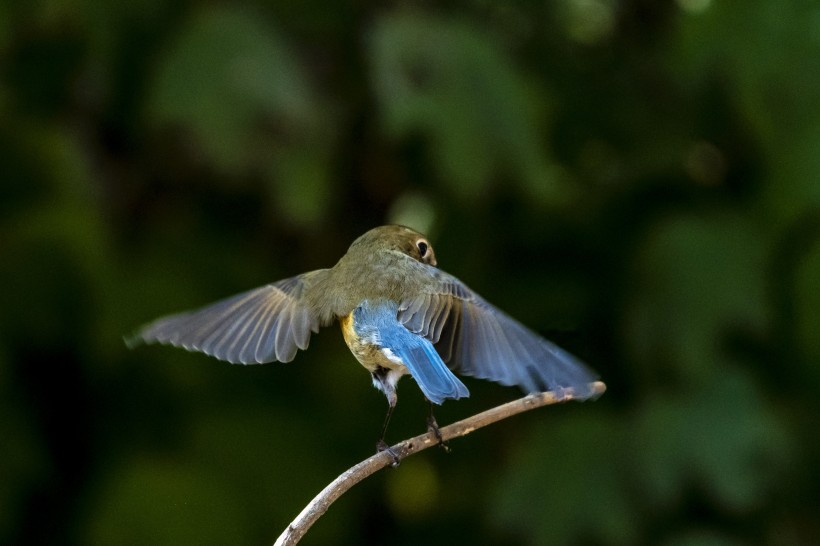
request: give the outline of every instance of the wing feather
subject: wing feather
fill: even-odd
[[[168,344],[204,353],[229,362],[247,364],[277,361],[286,362],[293,360],[298,349],[307,349],[311,332],[318,332],[320,324],[318,316],[307,307],[302,296],[305,285],[313,276],[324,274],[324,269],[273,283],[226,299],[194,311],[162,318],[142,328],[128,340],[129,345],[140,343],[157,343]]]
[[[506,385],[517,385],[527,392],[533,392],[573,387],[583,394],[583,389],[597,379],[596,375],[579,360],[488,303],[456,278],[435,268],[427,266],[431,281],[421,295],[409,299],[400,305],[398,318],[409,330],[422,336],[433,342],[442,358],[454,370],[462,374],[490,380]]]

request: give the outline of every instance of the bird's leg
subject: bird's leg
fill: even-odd
[[[438,424],[435,418],[434,413],[434,407],[433,403],[428,400],[429,406],[429,414],[427,419],[427,423],[428,431],[432,432],[436,438],[440,447],[448,454],[451,450],[447,442],[444,441]]]
[[[400,459],[397,453],[386,443],[385,438],[387,428],[389,424],[392,413],[395,407],[395,402],[388,405],[388,410],[384,420],[380,439],[376,443],[377,452],[387,451],[393,459],[392,467],[398,466],[400,462]]]
[[[397,381],[400,376],[391,377],[390,370],[381,366],[377,366],[371,373],[373,384],[376,388],[384,393],[388,402],[388,410],[384,420],[380,438],[376,444],[377,452],[387,451],[393,457],[393,462],[391,466],[396,467],[400,463],[400,459],[398,455],[385,441],[386,432],[394,409],[397,402],[397,395],[395,387]]]
[[[388,444],[385,441],[386,432],[394,409],[394,405],[389,405],[383,424],[381,432],[380,438],[377,443],[377,447],[379,451],[383,451],[389,448]]]

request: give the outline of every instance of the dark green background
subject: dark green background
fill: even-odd
[[[374,476],[342,498],[307,536],[303,544],[673,545],[816,544],[820,537],[820,63],[820,3],[813,1],[630,0],[560,0],[548,2],[198,2],[71,0],[6,1],[0,11],[0,542],[51,544],[269,544],[323,485],[373,451],[386,403],[331,327],[291,364],[243,367],[159,346],[127,351],[121,337],[143,322],[307,270],[332,265],[360,232],[385,222],[403,222],[429,233],[442,267],[508,312],[589,362],[610,387],[598,402],[545,408],[454,440],[452,455],[432,449]],[[517,390],[467,379],[471,399],[446,403],[437,416],[443,424],[517,397]],[[426,407],[414,383],[405,378],[389,440],[423,432]]]

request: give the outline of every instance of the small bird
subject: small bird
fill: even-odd
[[[589,384],[598,377],[576,358],[492,306],[455,277],[437,268],[436,257],[427,237],[405,226],[387,225],[370,230],[355,240],[335,266],[310,272],[269,284],[190,312],[167,316],[143,327],[127,340],[129,347],[139,343],[163,343],[203,353],[231,363],[246,364],[293,361],[298,349],[307,349],[311,333],[338,320],[345,341],[355,357],[372,376],[373,385],[387,396],[388,408],[377,450],[389,449],[383,438],[397,400],[397,384],[403,375],[411,375],[430,404],[442,404],[444,400],[469,397],[469,390],[452,372],[498,382],[503,385],[516,385],[528,393],[572,387],[578,400],[594,395]],[[440,438],[431,409],[428,425]]]

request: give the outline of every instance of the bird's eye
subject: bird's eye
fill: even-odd
[[[425,241],[421,240],[419,240],[416,244],[419,251],[421,257],[424,258],[427,253],[428,249],[428,245]]]

